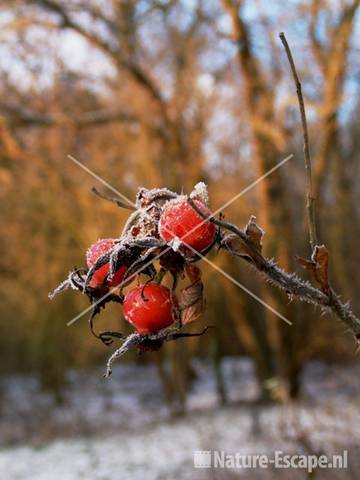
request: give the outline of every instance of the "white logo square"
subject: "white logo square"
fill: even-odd
[[[211,451],[195,451],[194,454],[194,467],[197,468],[211,468]]]

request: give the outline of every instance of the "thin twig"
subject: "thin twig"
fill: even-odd
[[[304,144],[303,148],[304,154],[306,178],[306,199],[307,219],[309,231],[310,243],[313,252],[315,247],[318,243],[317,239],[316,218],[315,205],[316,201],[313,190],[311,160],[310,152],[308,131],[305,107],[302,91],[302,88],[290,47],[284,34],[282,31],[279,35],[281,41],[285,49],[293,76],[297,94],[301,118],[303,132]]]
[[[117,196],[117,197],[107,195],[100,192],[93,186],[91,190],[95,195],[104,200],[106,200],[116,204],[117,205],[122,208],[125,208],[130,210],[134,210],[136,209],[134,205],[129,203],[129,201],[126,202],[121,199]]]

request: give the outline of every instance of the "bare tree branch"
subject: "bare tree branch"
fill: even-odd
[[[63,6],[52,0],[32,0],[32,2],[56,14],[60,17],[61,23],[60,27],[73,30],[87,40],[87,41],[107,54],[118,67],[123,68],[133,77],[136,82],[145,87],[155,101],[157,102],[161,109],[163,114],[165,114],[165,103],[159,90],[153,81],[144,71],[140,66],[129,59],[124,58],[120,50],[93,33],[87,30],[72,19]]]
[[[309,35],[314,55],[319,67],[323,74],[325,74],[326,68],[326,61],[327,61],[323,46],[318,38],[316,31],[317,27],[318,27],[317,22],[320,9],[320,0],[313,0],[310,7],[311,13],[310,11],[309,30]]]
[[[360,0],[354,0],[345,6],[330,36],[330,44],[326,49],[322,45],[324,55],[326,59],[324,73],[324,97],[322,103],[322,108],[319,131],[321,132],[321,138],[320,143],[314,164],[314,190],[316,198],[321,199],[321,193],[326,176],[326,172],[332,155],[332,151],[338,130],[338,111],[341,101],[347,65],[347,59],[351,35],[352,34],[355,15],[360,4]]]
[[[138,118],[134,115],[121,110],[113,110],[101,109],[83,113],[75,117],[70,117],[62,113],[45,114],[23,110],[19,107],[0,102],[0,112],[6,120],[9,125],[16,127],[41,126],[46,127],[69,123],[79,128],[90,126],[105,124],[113,122],[138,123]]]

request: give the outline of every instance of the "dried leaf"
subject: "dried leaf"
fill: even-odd
[[[256,249],[261,253],[262,249],[262,239],[264,235],[264,230],[259,227],[256,222],[256,217],[252,215],[245,229],[245,232],[253,244]]]
[[[312,255],[311,260],[305,259],[297,256],[298,263],[310,272],[311,272],[314,277],[316,281],[320,286],[323,292],[329,295],[330,289],[328,275],[329,253],[325,245],[320,246],[316,246],[314,250]]]
[[[201,279],[201,271],[196,265],[192,264],[186,264],[185,271],[186,269],[186,274],[187,274],[191,282],[193,283],[198,280]]]
[[[250,261],[252,260],[251,252],[246,244],[238,235],[234,234],[228,234],[222,241],[222,245],[226,248],[232,253],[246,259]]]
[[[315,275],[318,282],[321,286],[323,290],[329,293],[330,289],[329,284],[328,275],[329,253],[325,245],[320,246],[316,246],[312,255],[312,259],[316,265]]]
[[[186,267],[187,274],[192,282],[190,285],[182,290],[179,304],[182,324],[185,325],[194,321],[201,316],[205,309],[205,301],[203,295],[203,284],[201,280],[201,272],[199,268],[193,265],[188,264]]]

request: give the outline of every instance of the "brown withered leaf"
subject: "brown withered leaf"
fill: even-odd
[[[310,272],[313,273],[312,274],[324,293],[329,294],[330,290],[328,275],[329,253],[325,245],[315,247],[312,255],[311,260],[305,259],[297,256],[298,263]]]
[[[194,282],[200,279],[201,279],[201,271],[196,265],[187,263],[185,266],[185,270],[187,275],[191,282]]]
[[[180,301],[181,321],[183,325],[185,325],[192,322],[201,316],[205,309],[205,301],[203,297],[203,284],[201,280],[198,280],[189,286],[182,290],[181,295]]]
[[[246,224],[245,232],[253,244],[256,249],[261,253],[262,249],[262,239],[264,235],[264,230],[259,227],[256,222],[256,218],[255,216],[251,216],[249,221],[247,225]]]
[[[225,247],[232,253],[239,256],[251,261],[252,259],[251,253],[245,242],[237,235],[232,233],[232,234],[227,235],[222,241],[222,245]]]
[[[189,264],[186,267],[186,272],[192,283],[182,290],[179,304],[181,315],[181,321],[183,325],[185,325],[194,321],[201,316],[205,309],[205,300],[203,296],[203,284],[201,278],[201,272],[199,268],[193,265]]]

